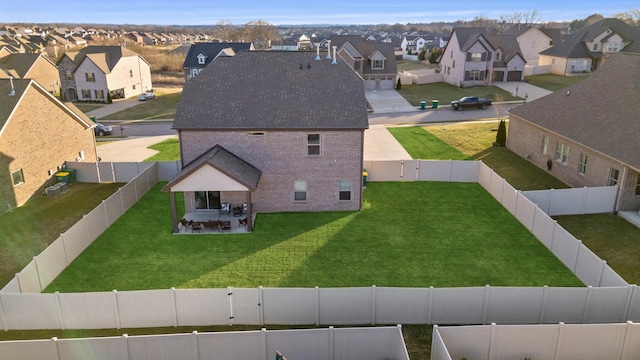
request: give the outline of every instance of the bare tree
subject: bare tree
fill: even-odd
[[[501,15],[499,21],[500,26],[500,30],[503,31],[512,26],[515,25],[529,26],[537,24],[541,22],[541,16],[539,15],[537,10],[531,10],[533,11],[521,12],[517,11],[511,14],[507,15]]]
[[[640,9],[634,9],[632,8],[627,11],[613,15],[613,17],[617,18],[631,25],[636,26],[640,26]]]
[[[256,21],[251,21],[245,24],[240,31],[241,40],[252,43],[256,49],[269,49],[271,41],[278,39],[278,32],[276,27],[265,21],[261,20],[254,20]]]
[[[233,25],[231,21],[227,20],[220,20],[213,28],[212,32],[213,36],[222,41],[231,41],[236,40],[238,31],[237,26]]]

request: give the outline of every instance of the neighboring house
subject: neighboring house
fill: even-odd
[[[8,78],[11,76],[15,79],[26,79],[30,78],[35,80],[52,94],[58,94],[60,90],[60,77],[57,66],[46,56],[42,54],[11,54],[0,58],[0,78]]]
[[[313,52],[242,51],[231,57],[218,57],[200,74],[185,85],[173,124],[179,135],[182,169],[165,187],[163,191],[178,192],[184,192],[186,212],[208,211],[220,208],[225,201],[237,206],[245,201],[249,206],[248,219],[253,212],[353,211],[361,209],[364,130],[369,127],[362,79],[344,61],[316,60]],[[173,211],[174,231],[177,231],[177,218],[182,215]]]
[[[640,53],[640,28],[628,24],[616,18],[607,18],[566,36],[562,42],[540,53],[539,65],[550,65],[552,74],[568,75],[593,72],[613,54],[619,52]]]
[[[359,74],[364,80],[365,89],[370,90],[378,89],[382,90],[387,89],[394,89],[397,81],[397,68],[394,47],[393,43],[382,43],[365,41],[361,36],[355,35],[336,35],[330,37],[330,45],[338,50],[336,56],[349,64],[355,72]]]
[[[302,34],[298,39],[297,44],[298,50],[307,50],[311,49],[311,39],[307,36],[304,34]]]
[[[3,212],[22,205],[33,196],[40,196],[46,186],[55,180],[54,173],[68,161],[81,161],[96,162],[97,158],[93,124],[90,119],[71,104],[64,104],[51,95],[49,91],[32,79],[0,79],[0,205]]]
[[[427,40],[422,36],[404,36],[401,45],[402,50],[403,54],[407,54],[409,50],[414,53],[420,52],[425,45],[427,44]]]
[[[518,47],[515,37],[507,35],[492,35],[484,28],[461,28],[454,29],[441,58],[440,65],[444,81],[455,86],[468,87],[489,85],[494,81],[519,81],[524,78],[525,60]]]
[[[562,41],[562,35],[560,29],[551,29],[541,28],[534,26],[516,25],[504,31],[504,35],[510,35],[515,36],[520,48],[521,53],[529,66],[537,66],[539,59],[539,53],[546,50]]]
[[[510,116],[507,147],[517,154],[526,158],[537,166],[549,171],[553,176],[574,187],[617,185],[619,189],[616,211],[637,211],[640,207],[640,123],[636,105],[640,99],[638,87],[640,76],[640,54],[620,53],[615,55],[600,68],[583,81],[570,87],[517,107],[510,111]]]
[[[14,53],[10,48],[9,46],[5,45],[4,45],[0,43],[0,58],[2,58],[9,55]]]
[[[118,46],[88,46],[77,52],[67,52],[58,63],[63,97],[67,100],[91,101],[108,102],[109,95],[112,99],[132,97],[152,89],[150,65],[144,58],[131,50]]]
[[[298,51],[298,41],[292,38],[287,38],[285,39],[279,39],[272,42],[271,46],[271,50],[278,51]]]
[[[193,78],[218,56],[231,56],[242,50],[254,50],[252,43],[245,43],[243,42],[237,43],[203,42],[199,42],[191,45],[183,64],[185,79],[187,82]]]

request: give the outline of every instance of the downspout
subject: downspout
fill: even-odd
[[[618,190],[616,194],[616,204],[614,210],[617,213],[619,211],[622,194],[623,188],[624,190],[625,181],[627,174],[628,167],[625,165],[621,163],[623,170],[622,174],[622,178],[618,186]]]
[[[361,150],[360,152],[362,155],[360,160],[361,164],[358,174],[359,174],[358,180],[360,192],[360,198],[359,211],[361,211],[363,206],[364,196],[364,189],[362,175],[363,177],[364,165],[364,136],[365,130],[364,128],[361,132]]]

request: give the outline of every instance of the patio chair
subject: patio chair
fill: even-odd
[[[203,222],[203,225],[205,229],[211,229],[212,231],[216,229],[219,231],[221,231],[220,226],[220,221],[214,220],[211,220]]]
[[[246,229],[248,221],[246,217],[242,219],[239,219],[239,226],[244,226],[246,231]]]
[[[242,205],[242,214],[247,214],[248,210],[248,207],[246,202],[243,202]]]
[[[178,225],[178,230],[180,233],[180,230],[184,228],[186,232],[189,226],[191,226],[191,221],[189,221],[184,218],[183,217],[180,221],[180,222]]]
[[[220,226],[221,232],[222,232],[226,230],[230,232],[231,232],[231,221],[229,220],[225,220],[227,221],[220,221]]]
[[[231,208],[230,207],[230,203],[226,202],[225,203],[221,203],[221,207],[219,211],[218,212],[221,217],[224,214],[226,214],[228,218],[230,216],[230,212]]]

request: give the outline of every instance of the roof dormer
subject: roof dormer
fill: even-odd
[[[203,65],[206,63],[207,56],[201,53],[197,55],[198,63],[198,64]]]

